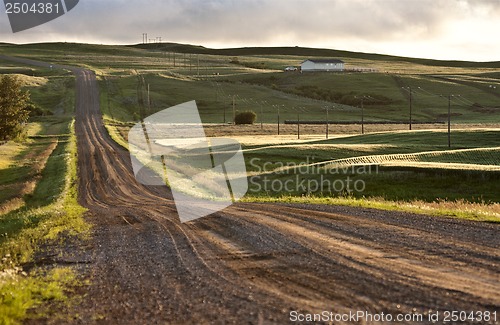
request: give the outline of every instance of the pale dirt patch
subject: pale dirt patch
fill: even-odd
[[[48,83],[48,78],[42,77],[29,76],[22,74],[12,74],[19,79],[25,88],[26,87],[37,87],[42,86]]]
[[[19,163],[22,164],[31,164],[31,178],[24,182],[5,185],[1,186],[0,190],[8,190],[13,192],[5,202],[0,202],[0,215],[8,213],[24,206],[24,196],[33,193],[39,180],[41,179],[41,173],[45,167],[48,159],[57,146],[58,141],[54,139],[42,152],[34,150],[26,155]]]

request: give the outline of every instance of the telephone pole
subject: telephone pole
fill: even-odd
[[[151,107],[150,94],[150,85],[148,82],[147,87],[147,100],[148,114],[149,114],[151,110],[149,109],[151,108],[150,105]]]
[[[280,106],[282,105],[274,105],[272,106],[277,108],[277,130],[279,136],[280,134]]]
[[[298,140],[300,140],[300,114],[298,111],[297,116],[297,132]]]
[[[280,135],[280,107],[278,104],[278,110],[277,115],[278,121],[277,119],[278,125],[277,124],[278,129],[278,135]]]
[[[233,123],[236,124],[235,120],[236,114],[236,96],[233,96],[233,100],[232,104],[233,108]]]
[[[364,134],[364,98],[361,98],[361,117],[362,131],[363,136]]]
[[[264,102],[261,102],[261,108],[260,106],[261,110],[261,130],[263,130],[263,121],[264,117],[263,112],[263,104],[269,105],[268,104],[265,100]]]
[[[363,135],[365,132],[365,126],[364,109],[364,100],[367,99],[373,99],[373,97],[369,96],[355,96],[355,98],[359,98],[360,99],[361,109],[361,130]]]
[[[410,108],[409,114],[410,112],[409,121],[409,129],[411,132],[412,128],[412,115],[413,97],[412,89],[413,88],[409,87],[409,102]]]
[[[327,105],[326,110],[326,139],[329,139],[329,108]]]
[[[453,96],[454,95],[449,95],[448,98],[448,148],[451,148],[451,99]]]
[[[408,86],[409,87],[402,87],[402,89],[409,92],[409,128],[410,132],[412,130],[413,120],[412,114],[413,108],[413,92],[412,87]],[[419,86],[418,88],[420,88]]]

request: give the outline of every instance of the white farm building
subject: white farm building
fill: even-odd
[[[303,72],[316,71],[339,72],[344,71],[345,67],[345,63],[341,60],[335,59],[309,59],[301,63],[301,69]]]

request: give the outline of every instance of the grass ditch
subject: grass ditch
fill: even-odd
[[[351,136],[329,140],[313,141],[301,144],[249,146],[245,153],[247,169],[250,174],[250,186],[245,201],[270,202],[279,202],[346,205],[438,215],[445,215],[481,221],[499,222],[500,164],[498,130],[456,130],[452,135],[459,150],[450,150],[440,143],[441,132],[431,132],[427,131],[369,134],[362,136]]]
[[[79,282],[73,270],[69,268],[55,267],[47,268],[34,268],[27,273],[21,267],[27,263],[32,263],[36,265],[35,254],[45,245],[75,236],[83,239],[89,234],[90,226],[82,217],[86,210],[77,203],[77,163],[76,140],[72,124],[70,137],[65,141],[60,141],[48,160],[42,174],[42,178],[38,183],[29,204],[22,208],[4,215],[0,217],[0,271],[0,324],[18,324],[26,318],[36,319],[52,312],[48,306],[48,302],[53,306],[70,303],[68,294]]]
[[[482,202],[472,203],[462,199],[453,201],[437,200],[434,202],[427,202],[420,200],[397,201],[389,200],[379,197],[373,197],[369,198],[363,197],[359,198],[346,196],[335,197],[314,195],[306,196],[302,196],[284,195],[275,197],[256,196],[246,195],[241,202],[274,203],[308,204],[336,205],[392,211],[404,212],[429,215],[439,217],[453,217],[461,219],[483,222],[500,223],[500,203],[490,204]]]

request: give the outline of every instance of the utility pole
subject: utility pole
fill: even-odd
[[[108,112],[110,112],[111,114],[112,119],[113,117],[111,111],[110,104],[110,93],[109,95],[110,90],[109,79],[108,81],[105,77],[106,83],[106,87],[107,85],[106,92],[107,96]]]
[[[364,98],[361,98],[361,117],[362,131],[363,136],[364,134]]]
[[[278,122],[277,126],[278,130],[278,135],[280,135],[280,107],[278,104],[277,118],[277,122]]]
[[[326,110],[326,139],[329,139],[329,108],[327,105]]]
[[[259,103],[260,107],[260,112],[261,130],[263,130],[263,107],[262,103]]]
[[[236,124],[235,122],[236,112],[236,108],[235,110],[236,104],[236,96],[233,96],[233,123]]]
[[[369,96],[355,96],[355,98],[359,98],[360,99],[361,109],[361,131],[363,135],[365,132],[365,126],[364,109],[364,100],[367,99],[373,99],[373,97]]]
[[[451,99],[453,95],[449,95],[448,98],[448,147],[451,148]]]
[[[298,140],[300,140],[300,114],[298,111],[297,116],[297,132]]]
[[[411,132],[412,128],[412,112],[413,100],[412,89],[413,88],[409,87],[409,91],[410,95],[409,99],[410,109],[409,125],[409,129]]]
[[[411,87],[409,86],[407,87],[402,87],[402,89],[409,92],[409,128],[410,132],[412,130],[413,120],[412,114],[413,108],[413,91]],[[420,88],[419,86],[418,88]]]
[[[251,103],[255,103],[255,104],[259,105],[260,110],[260,114],[258,120],[260,120],[261,128],[262,131],[263,127],[263,103],[256,100],[250,99]],[[253,104],[252,105],[253,107]]]
[[[228,98],[224,98],[223,103],[223,112],[224,124],[228,123],[227,122],[226,115],[226,99]],[[228,103],[229,105],[231,104],[229,103]]]
[[[150,86],[148,82],[147,87],[147,99],[148,111],[148,115],[150,112],[150,102],[151,104],[150,97]]]
[[[277,104],[279,105],[271,105],[275,108],[277,108],[277,130],[279,136],[280,134],[280,107],[281,105]]]

